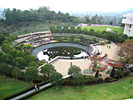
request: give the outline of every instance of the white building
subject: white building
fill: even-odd
[[[125,19],[123,19],[122,22],[123,23],[125,24],[124,30],[124,34],[127,34],[129,36],[133,36],[133,13],[129,13],[126,15],[124,15],[122,16],[127,18]]]

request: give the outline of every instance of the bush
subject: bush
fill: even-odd
[[[110,74],[111,72],[111,70],[109,70],[105,73]]]
[[[105,41],[99,41],[100,46],[101,45],[104,45],[105,43]]]
[[[122,78],[123,76],[123,72],[119,71],[121,70],[116,70],[115,73],[115,77]]]
[[[133,73],[133,68],[132,66],[129,70]]]
[[[128,76],[130,73],[130,71],[124,71],[123,74],[123,76]]]

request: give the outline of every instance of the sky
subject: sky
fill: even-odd
[[[23,10],[27,10],[31,8],[34,9],[38,9],[39,7],[44,6],[50,7],[50,10],[58,11],[71,12],[85,12],[94,11],[111,12],[115,12],[124,10],[128,8],[132,8],[133,0],[124,0],[126,1],[122,0],[0,0],[0,7],[7,8],[15,8]]]

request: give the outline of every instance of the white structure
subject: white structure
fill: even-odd
[[[112,30],[113,29],[107,28],[106,27],[106,31],[111,32]]]
[[[124,30],[124,34],[127,34],[129,36],[133,36],[133,13],[129,13],[126,15],[124,15],[122,16],[127,18],[125,19],[123,19],[122,22],[123,23],[125,24]]]

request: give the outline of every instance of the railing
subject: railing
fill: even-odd
[[[125,19],[124,20],[123,18],[122,23],[129,24],[133,24],[133,21]]]

